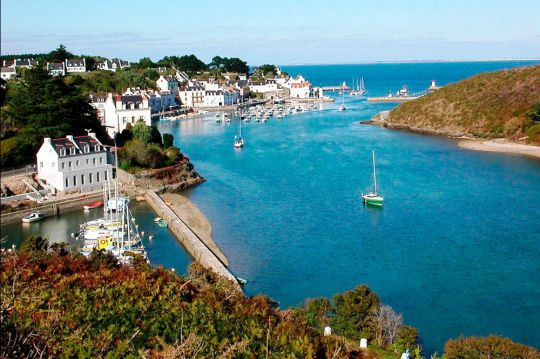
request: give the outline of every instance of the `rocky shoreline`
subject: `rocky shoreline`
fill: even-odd
[[[370,125],[383,127],[391,129],[404,131],[426,135],[440,136],[458,140],[457,144],[460,148],[472,150],[491,152],[505,153],[523,155],[538,158],[540,158],[540,146],[532,145],[523,143],[513,142],[506,139],[484,139],[475,137],[469,134],[459,132],[449,133],[445,131],[441,131],[419,128],[412,127],[408,125],[394,124],[376,117],[371,120],[364,121],[360,121],[359,124],[364,125]]]

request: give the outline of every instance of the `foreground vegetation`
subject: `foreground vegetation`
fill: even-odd
[[[404,103],[391,112],[388,121],[389,127],[403,127],[418,131],[424,131],[453,136],[466,135],[491,138],[506,138],[512,140],[526,140],[531,143],[540,144],[540,65],[480,74],[454,84],[448,85],[432,93],[410,102]]]
[[[68,252],[63,245],[49,246],[48,241],[40,237],[30,237],[17,252],[2,252],[0,256],[1,316],[2,340],[0,344],[0,358],[53,357],[135,357],[180,358],[194,357],[247,358],[261,357],[278,358],[397,358],[404,348],[410,348],[412,357],[420,357],[415,330],[402,325],[400,317],[388,307],[381,304],[377,295],[364,286],[336,296],[331,302],[323,298],[311,300],[302,308],[280,310],[272,300],[264,296],[245,297],[229,282],[193,263],[187,276],[180,276],[162,268],[153,268],[138,259],[131,267],[119,265],[110,255],[96,252],[88,259]],[[450,358],[540,358],[538,351],[501,337],[461,338],[447,342],[444,357]],[[357,347],[360,336],[373,339],[372,349],[362,351]],[[337,335],[323,337],[321,328],[330,324]]]

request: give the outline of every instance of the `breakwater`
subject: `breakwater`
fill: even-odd
[[[240,286],[237,281],[235,276],[231,274],[223,262],[210,249],[188,225],[180,218],[174,212],[154,191],[149,190],[145,192],[145,197],[148,203],[158,215],[167,222],[170,230],[186,249],[195,260],[205,267],[210,269],[219,275],[235,283],[238,289],[241,290]]]

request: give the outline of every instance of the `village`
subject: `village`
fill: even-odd
[[[274,67],[275,71],[267,74],[258,73],[255,67],[254,72],[258,76],[250,76],[246,73],[224,72],[214,75],[202,72],[191,75],[184,71],[180,71],[174,68],[158,67],[159,78],[155,82],[155,88],[126,88],[118,93],[93,93],[89,94],[91,104],[96,110],[99,120],[111,137],[140,121],[150,126],[153,120],[163,119],[173,120],[197,114],[203,114],[209,111],[234,110],[239,106],[246,107],[270,101],[278,103],[292,100],[301,102],[320,101],[333,101],[331,97],[326,97],[322,87],[313,87],[311,83],[301,75],[291,76],[282,72],[279,67]],[[84,58],[71,58],[61,62],[47,62],[45,66],[50,76],[63,76],[81,74],[89,72],[109,71],[114,72],[127,70],[131,66],[130,62],[116,58],[109,60],[98,61],[89,66]],[[1,78],[6,81],[16,76],[18,69],[37,67],[38,62],[33,59],[7,59],[2,62]]]

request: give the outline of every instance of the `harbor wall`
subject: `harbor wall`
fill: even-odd
[[[65,200],[25,209],[19,211],[1,214],[0,219],[0,225],[3,225],[12,223],[21,222],[22,218],[30,214],[30,213],[39,211],[47,217],[54,216],[66,212],[76,210],[83,210],[83,206],[97,201],[98,200],[102,199],[103,195],[101,191],[72,198]]]
[[[235,283],[237,289],[241,291],[240,285],[238,283],[235,276],[232,275],[226,267],[219,259],[189,227],[166,204],[154,191],[149,190],[145,192],[145,197],[148,203],[158,215],[158,216],[167,221],[169,229],[182,244],[194,259],[206,268],[209,268],[219,275]]]

